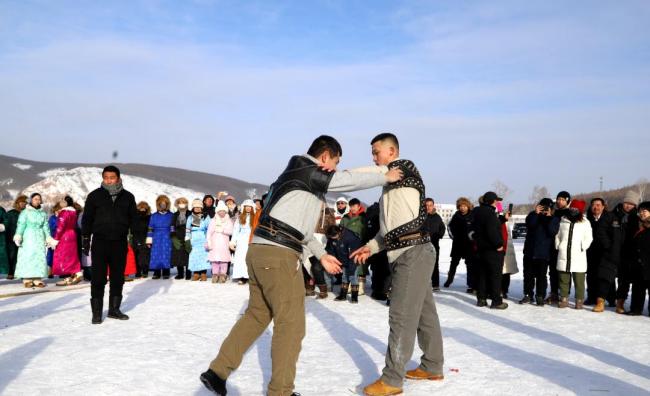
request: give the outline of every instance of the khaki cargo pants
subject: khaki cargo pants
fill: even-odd
[[[211,362],[210,367],[219,377],[226,379],[241,363],[244,355],[273,320],[274,323],[271,354],[272,360],[272,374],[268,389],[268,396],[288,396],[293,392],[296,366],[305,332],[305,310],[304,306],[305,292],[302,271],[297,253],[287,248],[260,244],[251,244],[246,257],[249,279],[250,294],[248,307],[244,314],[234,326],[222,345],[216,358]]]

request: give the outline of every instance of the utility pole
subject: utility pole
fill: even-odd
[[[602,192],[603,190],[603,176],[600,176],[600,190],[598,191]]]

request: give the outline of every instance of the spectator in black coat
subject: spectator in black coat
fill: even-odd
[[[476,287],[474,283],[473,270],[471,263],[471,259],[473,255],[471,242],[469,238],[469,226],[471,222],[471,210],[474,208],[468,198],[462,197],[457,200],[456,205],[457,210],[448,224],[448,233],[453,240],[451,252],[451,262],[447,280],[443,287],[449,287],[453,282],[457,268],[461,259],[464,259],[467,269],[467,276],[466,280],[467,290],[470,294]]]
[[[92,324],[98,324],[102,323],[102,312],[104,291],[107,275],[107,269],[110,268],[110,288],[108,317],[127,321],[128,316],[122,313],[120,309],[126,260],[129,229],[133,227],[137,214],[134,196],[123,188],[119,169],[114,166],[107,166],[102,173],[103,181],[101,187],[91,192],[87,197],[82,222],[82,252],[87,256],[91,254],[92,267],[91,294]],[[92,237],[92,252],[91,249],[91,235]]]
[[[390,286],[390,270],[386,250],[369,257],[368,262],[371,272],[371,287],[372,289],[371,298],[382,301],[387,300]],[[376,202],[366,209],[366,238],[373,239],[379,230],[379,204]]]
[[[588,217],[592,226],[594,240],[587,252],[588,265],[587,274],[587,286],[588,298],[586,304],[595,304],[593,312],[604,312],[606,300],[610,306],[615,306],[615,290],[614,283],[620,260],[621,244],[621,227],[619,221],[611,212],[607,211],[604,199],[595,197],[591,202],[591,208]]]
[[[616,206],[612,212],[618,220],[620,224],[622,246],[621,247],[621,255],[617,274],[618,278],[618,283],[616,291],[616,313],[622,314],[625,313],[624,305],[630,290],[630,286],[632,282],[632,269],[636,262],[636,249],[634,241],[634,237],[639,228],[639,222],[636,208],[639,203],[639,194],[634,191],[628,191],[625,195],[622,203]]]
[[[504,257],[503,252],[503,240],[501,232],[501,225],[496,213],[496,202],[501,199],[492,191],[483,194],[481,205],[472,211],[471,237],[476,245],[478,260],[478,283],[477,306],[482,307],[487,306],[488,295],[492,300],[490,308],[497,309],[506,309],[509,305],[503,301],[501,295],[501,281]]]
[[[539,306],[544,306],[547,286],[547,274],[549,263],[554,246],[555,237],[559,229],[559,218],[553,216],[552,210],[553,202],[550,198],[543,198],[536,207],[534,211],[530,212],[526,218],[527,233],[524,245],[524,296],[520,303],[522,304],[532,302],[533,295],[535,298],[535,303]],[[556,294],[555,301],[558,300]]]
[[[436,213],[435,203],[432,198],[425,198],[425,206],[427,215],[422,229],[430,235],[431,240],[436,252],[436,259],[434,269],[432,276],[432,285],[433,291],[440,291],[439,282],[439,260],[440,246],[439,241],[443,238],[446,231],[446,227],[440,215]]]
[[[151,248],[146,243],[151,211],[150,207],[147,202],[142,201],[137,204],[137,215],[131,230],[131,245],[133,249],[136,261],[136,278],[142,277],[147,278],[149,270],[150,252]]]
[[[639,228],[635,233],[633,240],[636,252],[636,261],[632,268],[632,272],[634,279],[632,287],[632,295],[629,315],[640,315],[643,313],[644,303],[646,299],[646,295],[650,292],[650,200],[640,204],[638,210],[639,224]]]

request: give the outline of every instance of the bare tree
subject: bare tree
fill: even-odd
[[[249,199],[253,199],[256,197],[257,193],[257,189],[255,188],[251,188],[246,190],[246,195]]]
[[[535,185],[531,194],[529,198],[530,203],[534,204],[538,203],[541,199],[549,196],[548,190],[546,186],[541,186]]]
[[[636,182],[637,186],[637,192],[639,193],[640,197],[640,201],[643,202],[644,200],[646,191],[649,183],[650,183],[647,178],[641,178]]]
[[[507,196],[511,194],[513,192],[505,183],[500,180],[497,179],[492,185],[494,191],[497,195],[505,200]]]

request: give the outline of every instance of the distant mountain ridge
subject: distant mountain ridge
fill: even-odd
[[[197,196],[185,196],[190,200],[206,194],[214,195],[219,191],[226,191],[240,202],[253,196],[260,196],[268,190],[268,186],[258,183],[251,183],[231,177],[202,172],[169,167],[142,164],[114,163],[125,176],[125,188],[134,192],[146,192],[150,195],[157,195],[167,191],[172,200],[183,194],[192,194]],[[106,164],[67,163],[41,162],[4,155],[0,155],[0,202],[7,208],[7,203],[14,199],[16,195],[30,189],[49,194],[62,193],[61,188],[72,194],[81,195],[99,186],[101,170]],[[143,199],[150,202],[149,198],[136,194],[136,200]],[[133,181],[134,185],[129,186],[128,176],[134,177]],[[84,200],[86,196],[74,196],[75,199]]]

